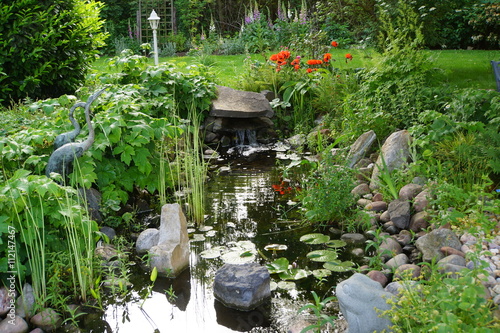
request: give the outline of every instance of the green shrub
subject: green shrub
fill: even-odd
[[[63,94],[72,93],[83,83],[87,69],[94,60],[98,47],[102,46],[105,36],[100,30],[102,25],[98,15],[103,5],[93,0],[89,1],[79,0],[19,0],[8,4],[3,2],[0,6],[0,47],[0,103],[7,104],[12,100],[16,102],[26,97],[37,98],[43,98],[59,96]]]
[[[309,221],[314,223],[323,222],[327,223],[331,222],[340,223],[345,223],[354,213],[355,199],[351,192],[355,185],[353,174],[351,169],[335,164],[334,160],[330,153],[327,153],[326,157],[318,166],[317,170],[313,171],[312,175],[303,184],[304,187],[301,200],[305,211],[305,218]]]
[[[465,268],[454,277],[441,274],[437,266],[432,265],[429,279],[420,281],[414,284],[403,281],[404,287],[400,297],[395,300],[390,300],[392,308],[382,314],[388,317],[394,325],[390,328],[395,332],[474,332],[489,333],[497,332],[500,326],[491,309],[493,303],[485,298],[485,288],[478,276],[488,276],[483,266],[470,270]],[[475,262],[479,262],[476,257]]]

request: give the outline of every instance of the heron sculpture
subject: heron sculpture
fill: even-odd
[[[81,142],[69,142],[56,149],[50,156],[46,169],[46,173],[47,177],[51,177],[51,173],[58,173],[65,179],[71,171],[72,164],[76,158],[81,157],[85,151],[87,151],[93,143],[95,135],[93,126],[90,117],[90,107],[92,103],[106,88],[105,88],[91,95],[85,104],[85,116],[88,127],[88,135],[87,139]]]
[[[80,107],[85,108],[87,103],[83,102],[79,102],[74,105],[71,108],[69,112],[69,118],[74,128],[72,131],[60,134],[55,138],[54,143],[54,150],[56,150],[65,144],[72,142],[74,142],[76,137],[77,137],[80,132],[81,128],[79,124],[75,119],[73,115],[76,108]]]

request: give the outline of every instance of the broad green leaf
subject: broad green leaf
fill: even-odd
[[[288,281],[279,281],[277,285],[277,286],[279,289],[288,290],[292,290],[296,289],[296,284],[294,282]]]
[[[331,238],[327,235],[326,235],[319,233],[311,233],[313,234],[302,235],[304,236],[300,237],[300,241],[301,241],[308,244],[322,244],[327,243],[330,239]]]
[[[327,262],[322,266],[326,269],[336,272],[345,272],[351,270],[354,265],[354,263],[347,261],[342,262],[340,261],[334,261],[330,262]]]
[[[247,255],[247,252],[240,253],[235,251],[231,251],[227,253],[226,253],[221,256],[221,259],[225,262],[223,263],[240,264],[254,261],[256,257],[252,252],[250,255]],[[244,254],[244,256],[241,255]]]
[[[291,269],[284,272],[279,273],[279,277],[283,280],[297,280],[305,278],[309,275],[310,275],[310,272],[304,269],[294,268],[295,269]]]
[[[329,247],[337,248],[346,246],[348,244],[345,241],[341,240],[330,240],[324,245],[327,245]]]
[[[221,252],[220,249],[213,248],[201,252],[200,255],[203,258],[208,259],[212,259],[217,258],[221,256]]]
[[[331,275],[332,273],[332,271],[327,269],[317,269],[312,271],[313,276],[319,280],[321,280],[326,277]]]
[[[310,260],[318,262],[328,262],[337,260],[338,254],[336,251],[331,250],[317,250],[310,252],[306,255]]]
[[[270,274],[274,274],[283,272],[287,270],[288,270],[289,264],[289,262],[287,258],[281,257],[283,258],[279,258],[274,261],[273,262],[266,265],[270,273]]]

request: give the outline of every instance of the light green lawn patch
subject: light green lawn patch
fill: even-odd
[[[492,60],[500,61],[500,51],[490,50],[427,50],[435,62],[435,67],[444,70],[446,82],[451,86],[461,88],[496,89],[496,86],[490,62]],[[268,52],[264,55],[259,54],[247,55],[216,55],[204,57],[187,56],[179,57],[169,57],[159,58],[160,62],[171,62],[175,64],[182,70],[190,65],[200,63],[209,64],[216,76],[216,83],[225,86],[236,88],[241,75],[246,69],[245,60],[249,58],[253,61],[265,62],[274,52]],[[372,49],[330,49],[335,67],[343,69],[348,68],[370,68],[380,55]],[[114,70],[107,67],[106,62],[109,57],[102,57],[93,64],[93,68],[99,71],[109,72]],[[353,57],[352,61],[346,62],[345,56],[349,52]],[[292,57],[299,55],[291,50]],[[308,59],[303,58],[303,64]],[[153,58],[149,62],[153,65]]]

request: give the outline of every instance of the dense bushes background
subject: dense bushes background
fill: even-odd
[[[0,6],[0,102],[6,104],[11,100],[17,101],[27,97],[36,98],[43,98],[59,96],[66,93],[73,93],[78,86],[82,84],[87,70],[98,52],[98,48],[103,46],[105,35],[102,31],[102,22],[98,16],[103,5],[93,0],[20,0],[7,3],[3,2]]]

